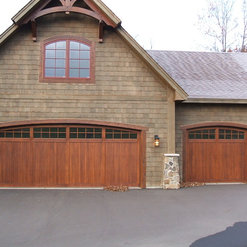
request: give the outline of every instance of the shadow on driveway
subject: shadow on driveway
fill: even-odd
[[[192,247],[241,247],[247,247],[247,222],[237,222],[231,227],[226,228],[226,230],[204,238],[202,238],[196,241],[189,246]]]

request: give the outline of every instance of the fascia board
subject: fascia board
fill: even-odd
[[[16,15],[12,17],[12,21],[15,23],[17,23],[28,13],[40,2],[42,1],[40,0],[32,0],[26,4]]]
[[[206,104],[247,104],[247,99],[224,99],[208,98],[189,98],[181,103],[186,104],[195,103]]]
[[[92,0],[104,14],[108,15],[106,16],[110,18],[112,22],[114,22],[116,26],[120,25],[121,24],[121,20],[105,5],[101,0]]]
[[[15,32],[18,28],[18,26],[14,24],[12,24],[9,28],[0,35],[0,46]]]

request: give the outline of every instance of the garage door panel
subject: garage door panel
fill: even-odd
[[[209,129],[202,129],[190,131],[187,132],[185,169],[185,182],[240,182],[244,180],[245,154],[245,142],[243,130],[239,131],[235,129],[219,128],[213,127]]]
[[[10,177],[11,179],[11,177],[8,171],[12,170],[11,169],[10,163],[11,165],[10,159],[9,157],[10,153],[8,149],[9,149],[9,145],[6,143],[1,142],[0,145],[0,162],[1,166],[0,173],[0,183],[3,184],[7,183],[7,184],[11,182]]]
[[[86,146],[85,158],[85,162],[84,167],[85,167],[87,172],[84,176],[85,182],[86,180],[86,185],[91,186],[102,186],[104,183],[105,172],[104,157],[102,150],[103,148],[102,143],[87,143]]]
[[[214,170],[215,164],[215,158],[213,154],[216,147],[217,146],[213,143],[209,143],[205,142],[200,143],[196,142],[197,143],[189,143],[187,151],[188,151],[186,164],[187,163],[188,164],[186,168],[187,180],[192,182],[194,181],[201,182],[205,180],[206,179],[211,179],[213,175],[212,172]]]
[[[140,154],[140,140],[139,136],[140,132],[136,131],[117,128],[111,128],[87,125],[73,125],[69,126],[66,124],[57,125],[53,124],[49,125],[37,125],[31,126],[26,126],[0,129],[0,186],[27,187],[100,187],[108,185],[115,185],[138,186],[141,184],[140,179],[140,160],[144,158]]]
[[[136,142],[128,143],[113,142],[111,143],[106,143],[106,180],[108,185],[120,185],[118,184],[132,186],[134,187],[139,186],[139,167],[138,163],[139,151],[138,146]]]
[[[13,161],[15,164],[13,165],[15,170],[14,175],[15,173],[15,176],[14,181],[18,181],[17,184],[21,186],[26,186],[33,183],[33,176],[32,161],[31,156],[27,156],[26,154],[31,152],[31,144],[27,142],[23,142],[25,143],[20,143],[17,145],[15,145],[14,150],[12,150],[16,155],[16,156]]]
[[[223,156],[222,150],[219,147],[217,143],[207,143],[207,147],[206,150],[200,150],[205,152],[202,153],[202,158],[204,161],[204,173],[202,176],[202,182],[213,182],[223,176],[224,172],[224,168],[221,160]],[[198,150],[199,152],[201,151],[199,150]]]
[[[199,153],[202,149],[202,155],[193,155],[193,162],[191,166],[191,171],[193,175],[192,178],[193,180],[196,176],[197,175],[199,180],[200,181],[201,181],[205,172],[205,164],[206,160],[203,157],[203,156],[206,151],[207,144],[203,143],[199,145],[193,145],[192,150],[193,153]],[[197,174],[195,172],[195,166],[197,166]]]
[[[0,162],[1,166],[0,173],[0,183],[3,184],[12,184],[13,182],[13,177],[14,169],[12,159],[13,161],[12,152],[12,148],[13,144],[9,142],[0,142]]]
[[[222,174],[221,172],[222,180],[227,181],[242,181],[243,177],[242,167],[243,163],[243,159],[244,147],[242,143],[236,143],[232,142],[234,143],[220,143],[219,145],[221,149],[221,153],[222,157],[219,157],[219,160],[221,160]]]
[[[7,141],[5,142],[0,142],[0,184],[5,185],[13,185],[24,186],[28,184],[32,183],[32,162],[30,158],[26,156],[26,152],[31,152],[31,147],[30,143],[26,142],[11,142]]]
[[[33,168],[34,180],[34,184],[38,186],[52,186],[56,184],[56,177],[57,173],[56,168],[56,155],[55,144],[53,143],[40,142],[36,143],[37,142],[33,143]]]
[[[187,146],[187,157],[188,159],[186,163],[189,165],[186,167],[187,181],[194,181],[197,177],[198,181],[200,181],[203,175],[203,163],[202,156],[200,155],[194,155],[196,152],[197,154],[202,147],[200,146],[204,144],[199,145],[191,142],[189,146]]]
[[[128,180],[130,184],[133,184],[133,186],[139,186],[140,177],[139,160],[139,146],[136,144],[138,143],[133,143],[128,147],[126,146],[125,152],[129,153],[129,160],[133,161],[131,162],[129,162],[126,158],[126,165],[129,172],[128,175]]]
[[[70,156],[70,182],[72,185],[76,185],[81,184],[83,180],[82,176],[84,176],[82,172],[84,168],[81,163],[82,163],[81,159],[81,148],[79,144],[77,143],[71,143],[69,144]]]
[[[92,143],[94,142],[87,143],[85,142],[79,142],[75,143],[70,143],[70,172],[71,170],[70,178],[71,184],[77,186],[102,186],[104,183],[104,176],[105,172],[103,158],[103,147],[101,142]]]
[[[69,144],[67,143],[59,143],[59,142],[55,144],[55,154],[56,160],[55,158],[56,166],[56,184],[62,186],[68,186],[70,183],[69,177],[70,173],[69,158],[70,154],[69,153]]]
[[[61,185],[65,186],[69,184],[68,176],[69,168],[68,158],[66,152],[66,143],[41,142],[33,142],[33,171],[34,185],[41,186],[52,186]]]

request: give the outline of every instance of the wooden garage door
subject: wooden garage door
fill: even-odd
[[[210,128],[205,128],[189,130],[186,133],[185,162],[184,173],[184,178],[185,182],[241,182],[245,180],[245,165],[246,161],[245,154],[246,146],[245,142],[246,138],[246,131],[242,129],[218,127],[212,127]]]
[[[0,186],[37,187],[45,187],[62,186],[69,187],[98,187],[110,185],[124,185],[128,186],[139,187],[141,183],[140,150],[140,132],[136,131],[109,127],[72,125],[74,126],[60,125],[54,125],[50,126],[29,126],[14,128],[0,129]]]

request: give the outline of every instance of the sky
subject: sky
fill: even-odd
[[[126,0],[102,0],[122,21],[122,26],[146,49],[150,49],[196,51],[201,51],[205,50],[205,37],[200,32],[197,25],[198,15],[206,5],[206,0]],[[30,0],[7,0],[9,1],[4,1],[0,10],[0,34],[12,24],[11,18]]]

